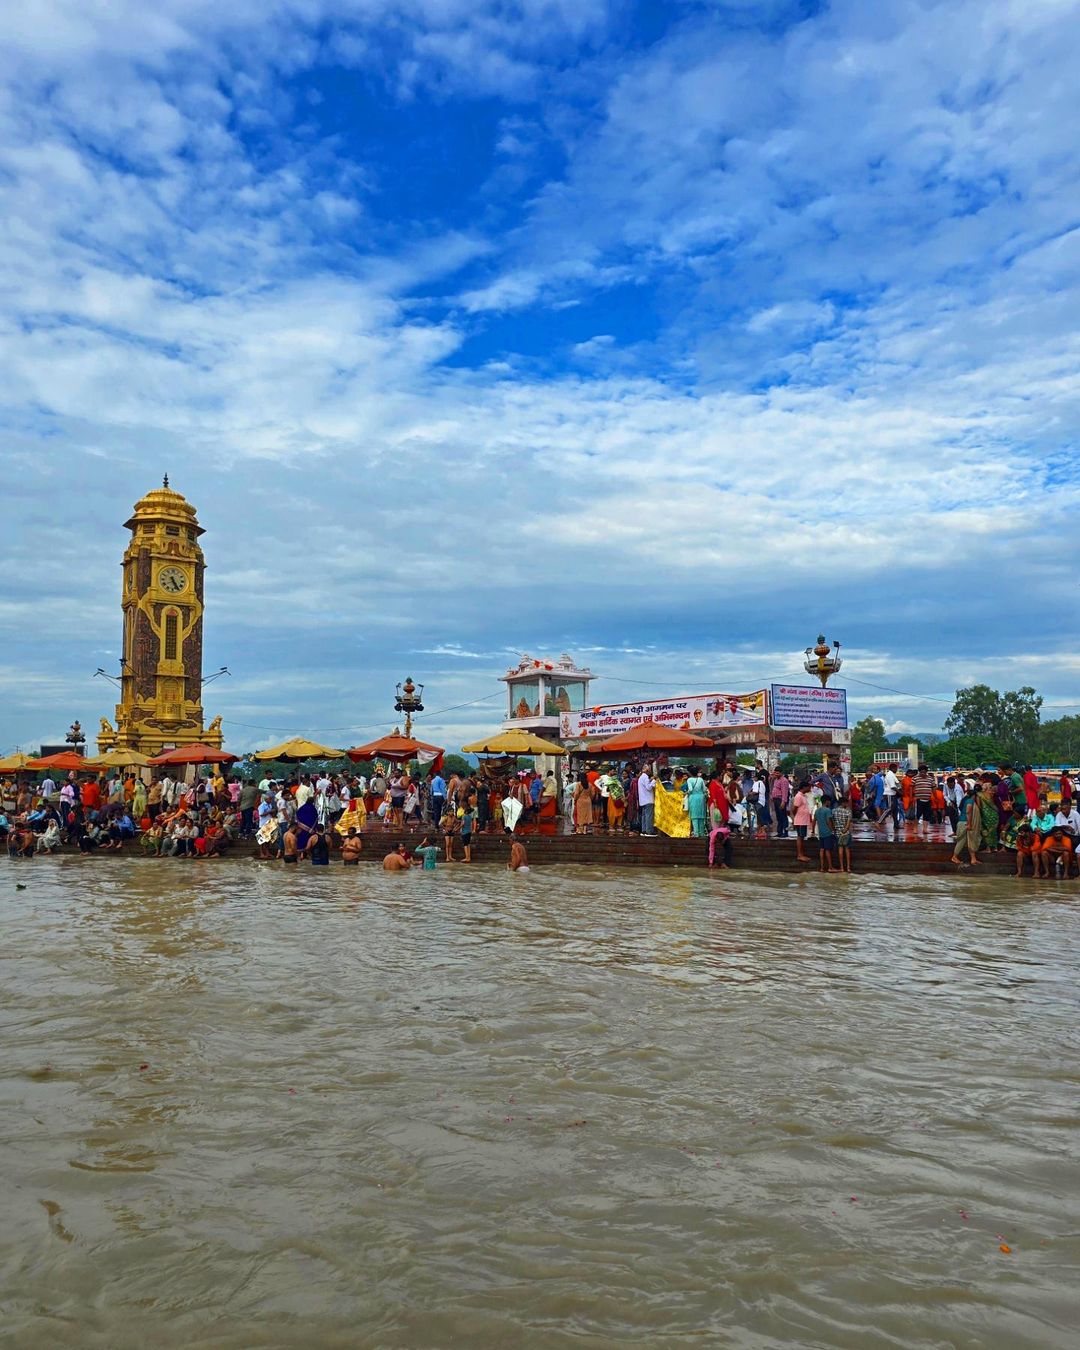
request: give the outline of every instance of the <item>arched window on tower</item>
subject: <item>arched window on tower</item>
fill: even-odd
[[[178,635],[178,615],[175,610],[171,610],[166,613],[165,622],[164,653],[164,659],[168,661],[175,661],[177,657]]]

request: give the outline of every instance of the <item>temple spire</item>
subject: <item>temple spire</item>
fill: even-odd
[[[163,481],[163,487],[168,490],[169,487],[169,478],[167,473],[165,473]]]

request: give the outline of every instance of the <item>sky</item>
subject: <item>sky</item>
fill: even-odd
[[[1077,709],[1077,567],[1080,209],[1080,10],[1067,0],[237,0],[27,0],[7,11],[0,39],[0,568],[0,751],[61,739],[70,721],[111,716],[116,691],[92,672],[119,668],[121,522],[165,473],[198,509],[207,559],[205,668],[230,667],[203,698],[237,752],[299,732],[344,745],[394,727],[393,686],[408,675],[426,686],[420,733],[451,748],[502,721],[501,673],[523,653],[573,656],[596,671],[594,702],[745,689],[794,679],[818,632],[842,642],[851,717],[880,716],[891,731],[938,729],[960,685],[1037,686],[1051,715]]]

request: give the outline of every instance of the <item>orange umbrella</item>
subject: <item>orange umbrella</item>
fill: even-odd
[[[61,751],[42,758],[27,761],[26,768],[33,771],[48,770],[68,771],[73,770],[91,772],[95,771],[94,766],[87,763],[85,757],[73,751]]]
[[[648,750],[668,750],[679,751],[697,749],[717,749],[716,744],[710,739],[676,728],[661,725],[652,721],[647,721],[602,740],[589,750],[589,754],[604,754]]]
[[[400,763],[426,755],[430,759],[444,754],[442,748],[414,740],[399,734],[384,736],[368,744],[350,749],[345,752],[349,758],[355,762],[379,759]]]
[[[239,757],[235,755],[201,743],[195,743],[179,746],[149,759],[148,765],[158,766],[218,763],[235,763]]]

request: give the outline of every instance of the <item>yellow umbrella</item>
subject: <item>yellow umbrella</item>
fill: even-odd
[[[93,769],[117,769],[129,767],[140,768],[146,767],[149,762],[149,757],[135,750],[114,749],[86,760],[86,767]]]
[[[297,762],[309,759],[335,759],[343,757],[344,751],[329,747],[299,737],[295,737],[275,747],[256,752],[253,757],[256,761],[270,761],[279,760]]]
[[[503,755],[556,755],[561,756],[565,753],[562,746],[525,730],[516,729],[496,734],[462,747],[464,753]]]
[[[18,773],[26,770],[29,762],[34,757],[18,752],[0,760],[0,774]]]

